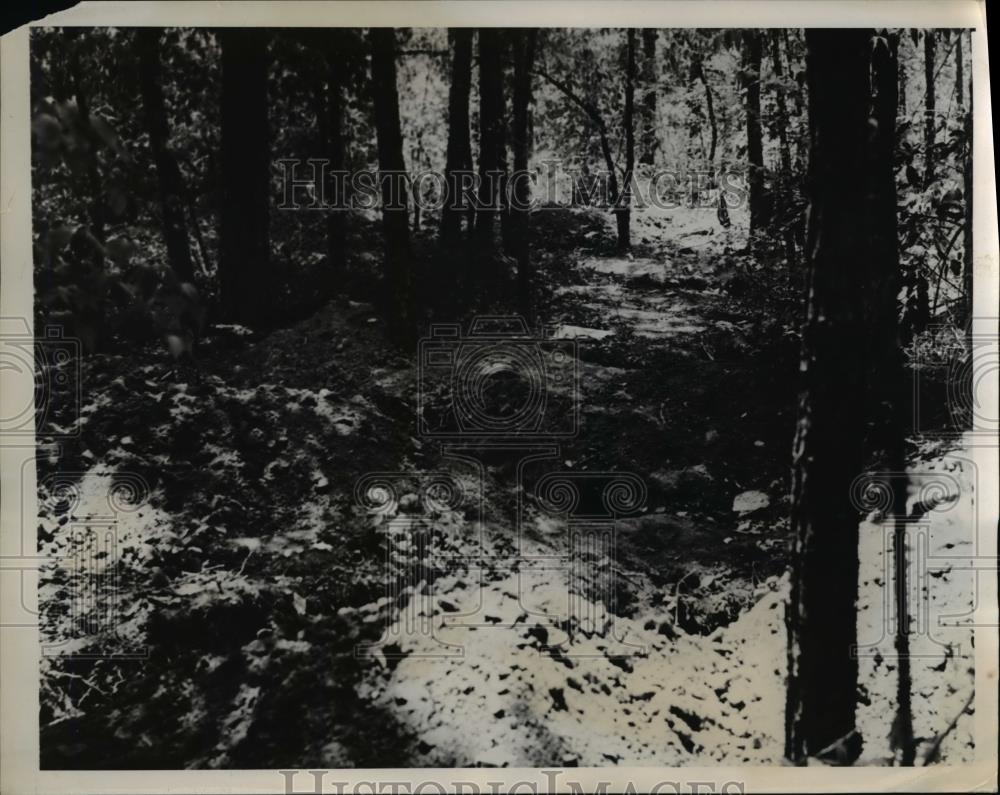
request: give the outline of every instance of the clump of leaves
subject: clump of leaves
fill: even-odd
[[[123,230],[111,237],[103,229],[105,220],[121,224],[134,210],[122,185],[133,160],[109,121],[97,114],[82,111],[76,101],[45,100],[37,106],[32,125],[38,167],[47,171],[67,171],[69,179],[85,183],[93,200],[87,211],[89,223],[74,223],[71,219],[42,220],[34,242],[39,310],[45,323],[58,324],[80,340],[85,351],[94,352],[120,335],[135,339],[163,339],[174,358],[190,354],[204,321],[205,308],[194,285],[179,281],[168,264],[137,260],[138,244]]]

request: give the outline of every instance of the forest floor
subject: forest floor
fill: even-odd
[[[787,590],[789,455],[794,424],[798,346],[787,298],[797,287],[768,280],[745,249],[745,227],[720,230],[711,209],[633,219],[633,254],[619,257],[610,246],[608,219],[592,213],[538,212],[534,232],[543,294],[538,314],[556,338],[577,340],[581,429],[542,465],[575,472],[633,472],[647,485],[643,509],[615,523],[616,561],[594,560],[615,575],[606,583],[581,578],[565,562],[567,523],[540,512],[512,456],[455,457],[417,433],[418,360],[391,347],[371,305],[339,297],[295,326],[258,338],[241,328],[215,326],[200,343],[196,367],[142,354],[94,356],[84,364],[85,405],[78,418],[54,417],[53,422],[77,423],[81,441],[39,456],[40,546],[54,558],[68,553],[74,523],[104,513],[116,478],[130,472],[146,495],[115,504],[122,609],[112,637],[101,636],[103,650],[145,653],[145,660],[43,658],[42,733],[43,767],[271,767],[672,764],[772,764],[781,761],[786,647],[781,606]],[[955,762],[971,756],[971,721],[963,707],[972,686],[970,649],[932,642],[925,663],[914,664],[915,691],[940,712],[917,711],[917,731],[928,747],[954,716],[959,723],[940,746],[940,758]],[[884,641],[862,662],[864,762],[885,763],[895,679]],[[66,607],[67,570],[49,569],[39,590],[46,633],[56,642],[73,636]],[[864,558],[861,636],[879,642],[877,608],[883,589],[879,541]],[[354,486],[371,473],[392,473],[404,496],[386,513],[367,511]],[[470,501],[416,510],[419,481],[442,471],[459,482]],[[933,545],[963,544],[965,498],[957,512],[929,515]],[[967,610],[972,586],[956,583],[945,606],[954,614]],[[78,473],[71,500],[50,481],[55,473]],[[62,646],[60,651],[94,651],[91,637]],[[599,633],[579,619],[578,608],[605,624]],[[955,469],[938,450],[933,465]]]

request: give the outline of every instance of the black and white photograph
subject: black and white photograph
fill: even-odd
[[[993,173],[989,126],[985,164],[973,160],[977,30],[970,26],[754,26],[753,15],[722,16],[715,26],[578,25],[526,26],[515,12],[485,25],[297,24],[276,6],[271,25],[223,24],[33,24],[27,32],[27,83],[18,96],[30,127],[30,261],[2,263],[29,283],[30,305],[4,305],[0,366],[34,384],[23,404],[4,399],[0,440],[20,457],[4,462],[3,634],[35,637],[37,681],[37,764],[40,771],[272,771],[274,792],[335,792],[335,771],[470,768],[539,768],[570,778],[569,768],[727,768],[710,791],[749,792],[739,768],[953,768],[985,762],[983,791],[996,791],[996,704],[977,698],[984,675],[996,687],[997,314],[976,291],[997,279],[995,193],[982,192],[993,238],[974,252],[974,176]],[[665,792],[695,791],[675,774]]]

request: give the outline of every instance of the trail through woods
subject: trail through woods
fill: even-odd
[[[50,762],[74,761],[78,732],[101,731],[110,738],[103,750],[117,765],[266,766],[713,764],[778,764],[782,754],[788,474],[798,348],[795,336],[768,313],[768,301],[797,286],[793,276],[766,283],[746,250],[746,218],[722,231],[714,208],[633,215],[633,255],[610,254],[611,221],[595,213],[538,212],[533,220],[543,298],[540,314],[555,337],[578,339],[582,428],[548,463],[568,472],[632,472],[646,484],[644,510],[617,522],[614,568],[598,554],[582,577],[565,566],[566,523],[542,512],[508,456],[459,461],[416,433],[416,361],[389,348],[372,308],[339,298],[308,320],[259,340],[239,327],[214,327],[201,344],[198,368],[107,355],[86,362],[88,394],[99,394],[77,420],[85,445],[39,458],[42,550],[53,555],[67,551],[74,521],[99,513],[115,474],[135,473],[150,493],[147,506],[117,514],[123,602],[113,648],[150,650],[147,660],[130,662],[45,659],[43,725]],[[960,629],[935,629],[914,666],[915,728],[925,751],[956,715],[957,725],[940,744],[941,759],[971,759],[971,717],[962,710],[972,685],[971,653]],[[886,761],[894,682],[890,640],[880,638],[879,603],[885,591],[880,526],[873,520],[862,527],[861,639],[878,645],[862,661],[864,761]],[[408,492],[385,514],[364,510],[353,487],[372,472],[398,472],[403,481],[443,470],[461,483],[467,504],[420,513]],[[932,555],[970,545],[968,490],[926,516]],[[967,612],[973,583],[956,564],[927,580],[935,589],[930,617]],[[60,608],[49,595],[67,586],[66,571],[49,567],[42,576],[42,602]],[[48,614],[43,624],[53,642],[68,635],[66,615]],[[77,471],[75,498],[57,491],[49,474]],[[960,451],[928,453],[935,466],[954,471]],[[387,565],[400,576],[386,596]],[[577,620],[560,620],[572,599]]]

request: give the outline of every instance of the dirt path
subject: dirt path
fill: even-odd
[[[738,322],[716,322],[721,315],[733,316],[729,298],[716,286],[725,263],[712,261],[733,238],[722,235],[714,244],[697,249],[681,246],[640,258],[584,254],[571,263],[548,308],[555,338],[578,340],[581,425],[578,435],[540,465],[542,474],[485,456],[482,470],[455,474],[482,491],[485,517],[477,533],[466,526],[461,565],[433,583],[415,583],[398,596],[402,612],[384,614],[390,625],[361,691],[419,737],[414,762],[421,765],[515,764],[683,764],[711,758],[736,764],[767,764],[780,760],[783,645],[779,614],[782,556],[782,477],[758,465],[751,474],[734,464],[770,443],[777,448],[788,428],[773,400],[788,397],[772,384],[760,406],[745,405],[741,417],[728,417],[726,391],[742,379],[781,381],[747,363]],[[604,472],[632,473],[644,484],[646,500],[614,529],[615,551],[605,548],[581,560],[570,555],[567,517],[548,515],[538,497],[545,473],[592,480]],[[411,518],[400,513],[380,518],[387,532],[415,539]],[[755,496],[736,511],[733,502],[748,491]],[[717,758],[719,748],[732,748],[736,756]]]
[[[591,477],[605,470],[635,473],[647,486],[643,509],[615,524],[615,553],[591,556],[582,575],[567,554],[572,527],[541,509],[538,483],[513,477],[508,466],[484,466],[485,517],[476,534],[466,529],[465,563],[431,585],[423,583],[403,594],[400,614],[386,613],[388,657],[376,650],[360,693],[393,715],[420,741],[413,747],[414,764],[433,766],[467,765],[778,764],[782,758],[784,693],[787,506],[783,451],[790,448],[793,374],[748,345],[755,318],[742,316],[720,284],[731,235],[697,249],[666,245],[654,256],[581,255],[569,285],[555,291],[551,306],[555,336],[579,341],[582,428],[545,471]],[[870,546],[883,536],[879,524],[862,527],[866,571],[861,579],[862,707],[859,716],[867,765],[890,761],[889,737],[895,697],[891,639],[879,633],[887,619],[881,610],[889,577],[881,551]],[[914,679],[916,731],[925,755],[953,716],[926,712],[942,687],[959,724],[940,745],[948,759],[971,758],[971,719],[962,711],[971,686],[971,650],[959,627],[921,639]],[[969,488],[958,486],[943,505],[957,510],[930,516],[927,535],[938,552],[968,543]],[[944,567],[934,575],[951,584],[933,597],[935,615],[970,609],[971,584]],[[953,456],[922,465],[953,472]],[[507,545],[517,525],[516,554]]]

